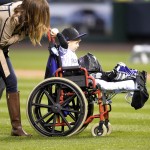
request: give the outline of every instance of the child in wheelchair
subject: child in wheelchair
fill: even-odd
[[[87,69],[90,75],[94,77],[97,84],[101,90],[116,91],[114,90],[124,91],[128,91],[132,92],[132,101],[131,106],[135,108],[136,109],[138,109],[142,107],[149,97],[149,95],[147,91],[146,84],[147,73],[144,71],[141,72],[135,69],[131,69],[129,68],[123,63],[122,62],[117,64],[112,71],[107,72],[103,71],[101,66],[97,60],[96,57],[89,53],[86,55],[78,59],[76,53],[75,53],[78,48],[82,37],[86,35],[86,33],[80,34],[79,33],[76,29],[71,27],[72,28],[65,28],[60,34],[58,30],[54,29],[51,30],[51,36],[58,39],[59,43],[59,46],[57,47],[58,51],[54,50],[53,53],[60,56],[61,62],[62,67],[71,66],[81,66]]]

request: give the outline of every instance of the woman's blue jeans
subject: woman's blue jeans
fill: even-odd
[[[6,88],[6,92],[9,93],[17,92],[18,91],[17,82],[17,78],[15,73],[10,59],[8,55],[8,51],[4,53],[6,59],[7,65],[9,69],[10,73],[9,76],[5,77],[5,75],[2,67],[0,63],[0,75],[2,78],[5,84]]]

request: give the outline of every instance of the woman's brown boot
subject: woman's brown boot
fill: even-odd
[[[10,117],[10,119],[12,127],[11,135],[14,136],[31,136],[31,135],[26,133],[22,128],[21,122],[20,107],[20,97],[19,92],[15,92],[13,93],[8,93],[6,94],[8,109]]]

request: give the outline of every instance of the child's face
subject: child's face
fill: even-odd
[[[78,41],[68,41],[68,48],[74,52],[79,48],[79,44],[81,40],[76,40]]]

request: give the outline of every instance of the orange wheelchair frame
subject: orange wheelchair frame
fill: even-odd
[[[95,118],[99,118],[99,123],[93,126],[91,131],[93,136],[104,136],[110,134],[112,130],[111,124],[109,122],[109,113],[111,110],[111,105],[106,103],[106,99],[105,99],[103,94],[99,87],[96,86],[95,79],[91,76],[89,76],[87,70],[81,67],[67,67],[65,68],[58,68],[56,72],[54,77],[46,79],[36,86],[31,93],[29,97],[28,104],[27,112],[29,120],[34,129],[41,134],[45,136],[70,136],[74,134],[78,133],[84,130]],[[98,103],[98,108],[99,114],[93,115],[94,107],[94,102]],[[76,72],[80,72],[79,74],[73,75],[73,73],[78,73]],[[66,77],[64,74],[72,74],[71,76],[67,75]],[[67,103],[68,100],[68,104],[65,105],[64,103]],[[71,89],[75,87],[75,89]]]

